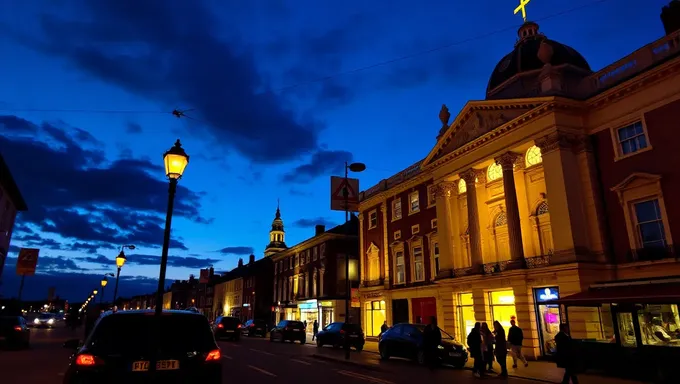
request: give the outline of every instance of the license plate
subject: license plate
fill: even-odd
[[[227,330],[224,332],[229,333],[234,333],[234,330]]]
[[[350,335],[350,338],[356,338],[359,336],[357,335]]]
[[[298,332],[303,331],[299,329],[294,329],[292,330]]]
[[[460,357],[463,355],[460,353],[454,352],[450,352],[449,355],[451,357]]]
[[[179,361],[175,360],[161,360],[156,363],[156,370],[160,371],[163,370],[179,370]],[[132,371],[148,371],[150,362],[148,361],[137,361],[132,364]]]

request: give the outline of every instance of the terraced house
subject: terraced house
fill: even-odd
[[[506,328],[512,318],[524,329],[526,354],[536,358],[554,353],[553,338],[561,321],[569,321],[573,337],[622,345],[626,335],[639,335],[626,327],[642,327],[659,313],[678,319],[679,288],[673,285],[678,295],[650,310],[639,298],[656,277],[680,274],[671,236],[680,234],[680,202],[672,197],[680,194],[680,173],[670,158],[680,150],[675,128],[680,117],[679,13],[677,8],[663,19],[668,34],[595,73],[579,52],[540,33],[538,24],[526,21],[519,29],[515,48],[500,60],[489,79],[485,100],[468,102],[453,120],[445,105],[440,112],[441,127],[431,130],[438,142],[424,159],[363,192],[360,197],[361,301],[363,326],[368,336],[378,336],[382,322],[427,322],[428,316],[436,316],[441,327],[463,341],[476,321],[500,321]],[[641,306],[626,312],[609,304],[634,301],[599,285],[614,281],[624,284],[640,284],[637,299]],[[570,299],[585,305],[566,310],[557,303]]]

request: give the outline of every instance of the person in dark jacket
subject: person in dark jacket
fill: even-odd
[[[473,369],[473,373],[476,377],[480,377],[484,375],[485,371],[485,363],[483,358],[482,349],[482,337],[480,332],[481,324],[480,322],[476,322],[474,327],[471,331],[467,337],[467,344],[470,355],[474,361]]]
[[[482,348],[482,352],[485,364],[488,372],[492,373],[496,372],[493,370],[494,354],[494,347],[495,339],[493,333],[489,328],[487,323],[485,322],[481,324],[480,332],[483,341]]]
[[[560,324],[560,332],[555,336],[556,350],[556,363],[558,367],[565,369],[562,384],[568,384],[570,380],[574,384],[578,384],[578,379],[576,373],[576,356],[574,343],[572,338],[570,337],[568,325],[563,323],[564,324]]]
[[[507,341],[510,345],[511,354],[513,359],[513,368],[517,368],[517,363],[520,359],[524,364],[525,367],[528,367],[528,363],[526,359],[522,354],[523,332],[521,328],[517,326],[515,320],[511,320],[511,327],[508,333],[507,337]]]
[[[430,369],[434,369],[438,365],[437,350],[441,342],[441,332],[437,324],[436,318],[433,315],[430,319],[430,323],[425,327],[423,335],[423,347],[425,358],[426,363],[429,365]]]
[[[312,341],[314,341],[317,336],[319,328],[319,324],[317,320],[314,320],[313,325],[313,334]]]
[[[497,321],[494,321],[493,324],[494,328],[495,342],[495,348],[494,353],[499,364],[501,368],[501,373],[498,375],[501,377],[508,377],[507,366],[507,347],[506,340],[505,331],[501,324]]]

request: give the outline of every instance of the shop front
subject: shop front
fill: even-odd
[[[551,303],[559,299],[559,287],[546,287],[544,288],[533,288],[538,334],[540,342],[540,351],[543,356],[550,356],[555,354],[556,350],[556,346],[554,340],[555,335],[559,332],[559,327],[561,316],[559,305]]]
[[[335,318],[334,315],[335,315],[334,306],[336,305],[334,301],[330,300],[327,300],[318,302],[318,307],[320,315],[320,319],[319,323],[320,329],[322,329],[333,322]]]
[[[433,297],[426,297],[422,298],[415,298],[411,299],[411,303],[412,321],[417,324],[429,324],[431,316],[437,318],[437,312],[436,299]]]
[[[298,302],[299,315],[300,313],[299,320],[307,323],[307,327],[306,332],[311,334],[313,327],[314,321],[318,321],[319,315],[319,310],[318,303],[316,299],[309,300]]]
[[[364,331],[367,337],[376,337],[380,335],[382,326],[386,320],[386,305],[385,300],[373,300],[364,302],[365,310],[365,327]]]
[[[457,316],[459,323],[458,325],[459,339],[465,341],[476,323],[473,298],[473,293],[460,293],[458,296]]]
[[[516,319],[515,297],[512,289],[508,290],[501,290],[488,292],[488,301],[490,309],[491,319],[490,328],[494,321],[498,321],[505,329],[507,334],[511,326],[510,321]]]

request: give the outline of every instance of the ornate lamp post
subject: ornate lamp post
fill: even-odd
[[[119,278],[121,270],[127,259],[124,253],[124,248],[129,248],[127,249],[133,250],[136,248],[135,245],[122,245],[119,253],[115,260],[116,262],[117,270],[115,286],[114,291],[113,301],[114,307],[117,298],[117,294],[119,282]]]
[[[185,169],[189,161],[189,157],[182,147],[179,138],[173,147],[164,154],[165,173],[169,180],[169,194],[164,235],[157,294],[156,292],[155,314],[160,317],[162,311],[162,304],[168,256],[168,251],[170,238],[171,224],[176,190],[178,181],[182,176]]]

